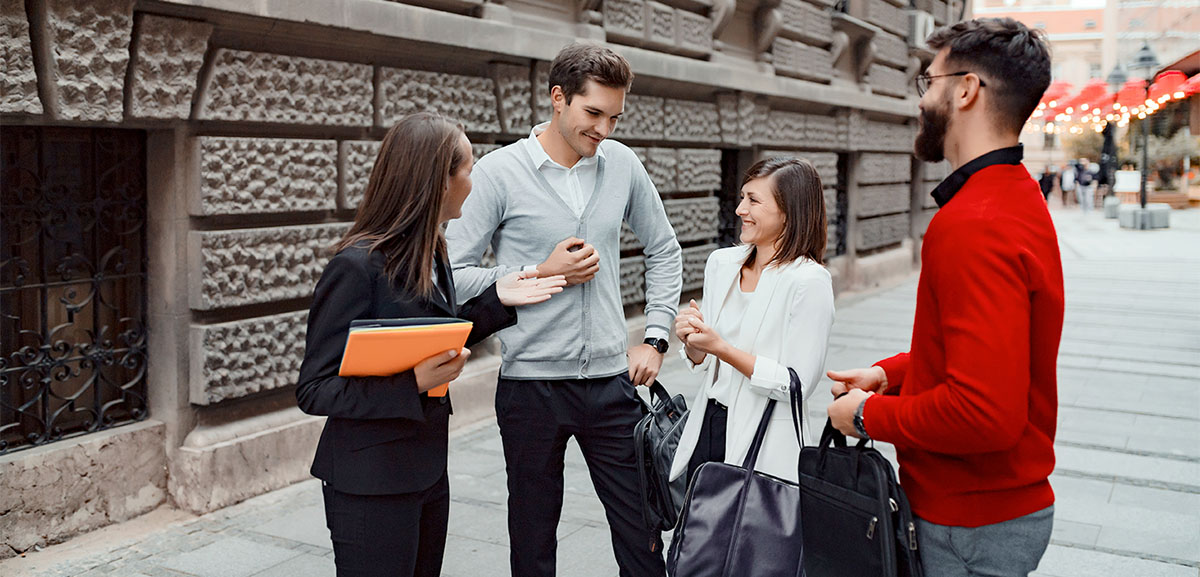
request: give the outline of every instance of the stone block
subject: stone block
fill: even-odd
[[[683,52],[699,55],[711,54],[713,46],[713,24],[710,18],[700,14],[677,8],[674,12],[677,24],[675,45]]]
[[[639,155],[651,180],[660,193],[676,192],[680,190],[677,174],[681,150],[670,148],[642,148]]]
[[[164,423],[155,421],[145,421],[0,456],[0,529],[0,543],[6,551],[23,552],[32,548],[61,542],[77,534],[134,518],[156,508],[165,501],[167,484]]]
[[[644,292],[645,288],[644,283],[645,265],[643,255],[638,254],[620,260],[620,289],[623,306],[644,302],[645,296]]]
[[[240,577],[254,575],[263,575],[264,571],[292,558],[299,556],[301,552],[279,546],[260,543],[237,537],[223,536],[217,541],[195,550],[166,556],[161,562],[162,566],[172,572],[200,577]]]
[[[205,86],[199,118],[216,120],[266,122],[294,124],[348,126],[371,126],[373,117],[373,71],[370,65],[220,48],[214,57],[212,80]]]
[[[201,216],[330,210],[336,207],[337,175],[337,143],[332,140],[317,140],[253,138],[198,137],[200,164],[199,200],[192,205],[192,215]]]
[[[379,109],[383,126],[391,126],[407,115],[418,111],[434,110],[454,120],[462,123],[468,132],[485,133],[500,133],[500,127],[494,81],[489,78],[423,71],[382,68],[379,82]]]
[[[951,172],[950,165],[946,160],[938,163],[924,163],[924,180],[928,182],[939,182],[948,177]]]
[[[308,311],[294,312],[209,325],[192,325],[190,333],[190,399],[193,404],[206,405],[296,384],[305,348],[305,337]]]
[[[809,115],[793,112],[772,110],[768,114],[768,119],[765,123],[763,132],[756,134],[756,142],[767,145],[776,146],[803,147],[806,143],[806,125]]]
[[[1139,205],[1121,205],[1118,211],[1118,220],[1120,228],[1125,228],[1142,230],[1168,228],[1171,209],[1170,205],[1162,203],[1148,203],[1144,209]]]
[[[667,140],[710,143],[719,141],[720,137],[719,128],[719,115],[716,103],[671,99],[666,99],[663,106],[665,118],[664,136]]]
[[[135,43],[136,53],[130,85],[129,115],[136,118],[189,119],[199,73],[213,27],[207,23],[147,14],[140,19]]]
[[[718,118],[721,136],[721,142],[729,144],[737,144],[740,139],[738,127],[738,94],[730,92],[725,92],[717,94]]]
[[[86,2],[67,0],[47,0],[45,4],[47,35],[52,52],[50,60],[52,70],[44,72],[53,79],[59,117],[67,120],[117,122],[122,121],[125,76],[129,59],[133,22],[133,0],[93,0]]]
[[[679,154],[679,161],[677,166],[678,192],[706,192],[719,190],[721,186],[721,150],[693,149],[680,149]]]
[[[472,144],[472,150],[474,159],[477,163],[484,155],[499,149],[502,148],[502,145],[492,144]]]
[[[827,190],[832,187],[836,187],[838,183],[838,164],[839,158],[837,153],[810,153],[803,153],[800,157],[809,160],[817,171],[821,179],[823,185]]]
[[[362,199],[381,145],[380,141],[344,141],[339,144],[340,150],[338,157],[340,164],[338,172],[340,177],[338,208],[345,210],[355,210]]]
[[[938,208],[936,199],[932,196],[932,192],[936,187],[938,183],[930,182],[926,182],[922,198],[922,208],[929,209],[934,209]]]
[[[304,414],[297,408],[293,407],[237,420],[226,424],[197,426],[187,437],[170,464],[169,493],[177,506],[193,513],[202,514],[234,504],[249,498],[311,478],[309,468],[325,419]]]
[[[907,40],[893,34],[883,33],[874,35],[872,42],[875,48],[875,61],[902,70],[908,68],[909,58],[909,53]]]
[[[806,80],[827,83],[831,81],[833,73],[833,62],[831,54],[828,50],[780,37],[775,39],[773,46],[774,64],[777,73]]]
[[[649,41],[654,44],[670,46],[674,45],[676,41],[676,32],[675,11],[672,7],[662,3],[651,0],[646,2],[648,17],[648,25]]]
[[[909,31],[909,25],[907,13],[901,8],[885,0],[865,0],[865,20],[899,36],[907,38]]]
[[[710,254],[719,248],[716,243],[682,249],[683,263],[683,291],[700,290],[703,286],[705,264]]]
[[[781,35],[795,40],[799,40],[811,45],[826,47],[831,44],[833,31],[831,14],[828,10],[803,0],[783,0],[779,6],[783,19]]]
[[[907,183],[911,181],[912,156],[904,154],[887,154],[869,153],[862,155],[859,165],[858,184],[867,184]]]
[[[189,233],[189,263],[192,270],[190,305],[192,309],[207,310],[309,297],[331,255],[330,248],[349,230],[349,224],[339,223],[255,229],[215,231],[193,231]]]
[[[534,79],[531,89],[531,100],[533,108],[533,118],[530,128],[534,125],[551,120],[553,113],[553,109],[549,95],[549,78],[550,62],[539,61],[534,64]]]
[[[37,78],[34,66],[31,45],[30,29],[23,0],[0,0],[0,59],[3,63],[4,71],[0,78],[0,112],[9,113],[42,114],[43,108],[38,93]]]
[[[626,97],[624,113],[621,121],[618,125],[618,132],[616,136],[620,138],[654,140],[664,139],[665,131],[665,100],[659,97],[636,95],[631,94]]]
[[[899,243],[909,236],[909,213],[903,213],[864,219],[860,219],[857,223],[858,237],[857,250],[862,251],[872,250]]]
[[[842,127],[837,117],[826,115],[808,115],[805,121],[805,148],[824,150],[836,150],[844,148],[845,139],[842,135]]]
[[[909,84],[907,72],[879,64],[871,64],[868,73],[868,81],[874,93],[903,98],[909,93]]]
[[[679,242],[684,243],[716,239],[719,223],[719,200],[715,197],[706,197],[702,198],[674,199],[664,200],[664,209]],[[621,251],[639,249],[643,246],[628,225],[622,224]]]
[[[603,26],[608,34],[614,38],[635,41],[641,40],[646,35],[646,0],[608,0],[603,3]]]
[[[915,232],[918,238],[923,238],[927,230],[930,223],[937,211],[936,207],[932,209],[926,208],[914,217],[916,226]]]
[[[497,97],[499,120],[502,131],[509,134],[527,134],[533,124],[533,111],[531,107],[531,96],[532,92],[531,71],[528,67],[508,64],[496,63],[492,65],[492,77],[495,84]]]
[[[768,127],[770,115],[770,109],[765,101],[746,93],[738,93],[738,120],[739,144],[748,146],[766,139],[769,131]]]
[[[895,213],[906,212],[910,209],[910,188],[908,183],[902,184],[892,184],[863,186],[858,189],[859,198],[857,216],[863,218]]]
[[[861,131],[856,130],[852,122],[851,127],[851,146],[854,150],[867,151],[898,152],[911,152],[916,133],[915,127],[911,125],[866,120],[861,127]]]

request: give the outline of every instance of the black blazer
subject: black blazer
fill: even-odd
[[[310,472],[340,492],[372,495],[417,492],[432,486],[445,471],[448,447],[448,419],[452,408],[447,398],[419,394],[413,370],[386,377],[338,377],[338,372],[352,319],[427,317],[459,317],[475,323],[466,345],[471,346],[494,332],[516,323],[516,312],[500,303],[494,285],[461,307],[456,307],[453,282],[446,263],[438,261],[438,286],[450,289],[449,301],[438,290],[433,298],[417,297],[393,286],[384,272],[384,255],[355,246],[342,251],[330,260],[317,284],[309,314],[305,354],[296,391],[298,405],[307,414],[328,416]]]

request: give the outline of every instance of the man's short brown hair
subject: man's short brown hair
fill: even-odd
[[[574,95],[583,94],[587,80],[594,80],[604,86],[629,90],[634,76],[627,61],[620,55],[610,49],[592,44],[574,43],[562,49],[555,58],[551,65],[548,90],[552,91],[555,86],[561,87],[568,105]]]
[[[1030,28],[1011,18],[981,18],[962,22],[935,30],[926,41],[929,47],[935,51],[950,48],[945,61],[949,68],[943,73],[974,72],[986,82],[985,90],[991,90],[990,99],[999,126],[1008,131],[1019,132],[1040,101],[1051,80],[1051,59],[1049,46],[1042,31]]]

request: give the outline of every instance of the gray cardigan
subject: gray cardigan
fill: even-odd
[[[519,308],[517,325],[498,332],[502,347],[501,376],[511,379],[560,379],[608,377],[627,371],[627,334],[620,288],[620,238],[623,219],[645,246],[646,324],[670,331],[676,314],[682,283],[682,252],[656,189],[639,159],[629,148],[613,140],[602,141],[595,190],[581,217],[577,218],[534,165],[523,140],[485,155],[472,171],[473,189],[463,206],[461,217],[449,222],[446,235],[459,301],[471,299],[504,275],[544,261],[558,243],[574,235],[593,245],[600,256],[600,270],[590,282],[569,287],[546,302]],[[498,265],[491,268],[480,267],[482,255],[490,244]]]

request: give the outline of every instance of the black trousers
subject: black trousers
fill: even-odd
[[[703,464],[707,462],[724,462],[726,450],[727,418],[727,408],[713,399],[709,399],[697,444],[689,460],[687,472],[687,480],[689,486],[696,470]]]
[[[665,574],[661,534],[646,527],[641,511],[633,432],[642,411],[627,373],[612,377],[596,379],[536,381],[499,379],[495,406],[506,460],[508,480],[508,518],[512,577],[551,577],[555,575],[557,530],[563,503],[564,456],[569,437],[575,437],[583,453],[596,491],[605,509],[615,556],[622,577],[659,577]]]
[[[446,540],[450,500],[447,474],[443,475],[433,486],[421,492],[391,495],[357,495],[340,492],[327,485],[323,485],[323,491],[327,522],[331,534],[338,577],[432,577],[440,575]]]

